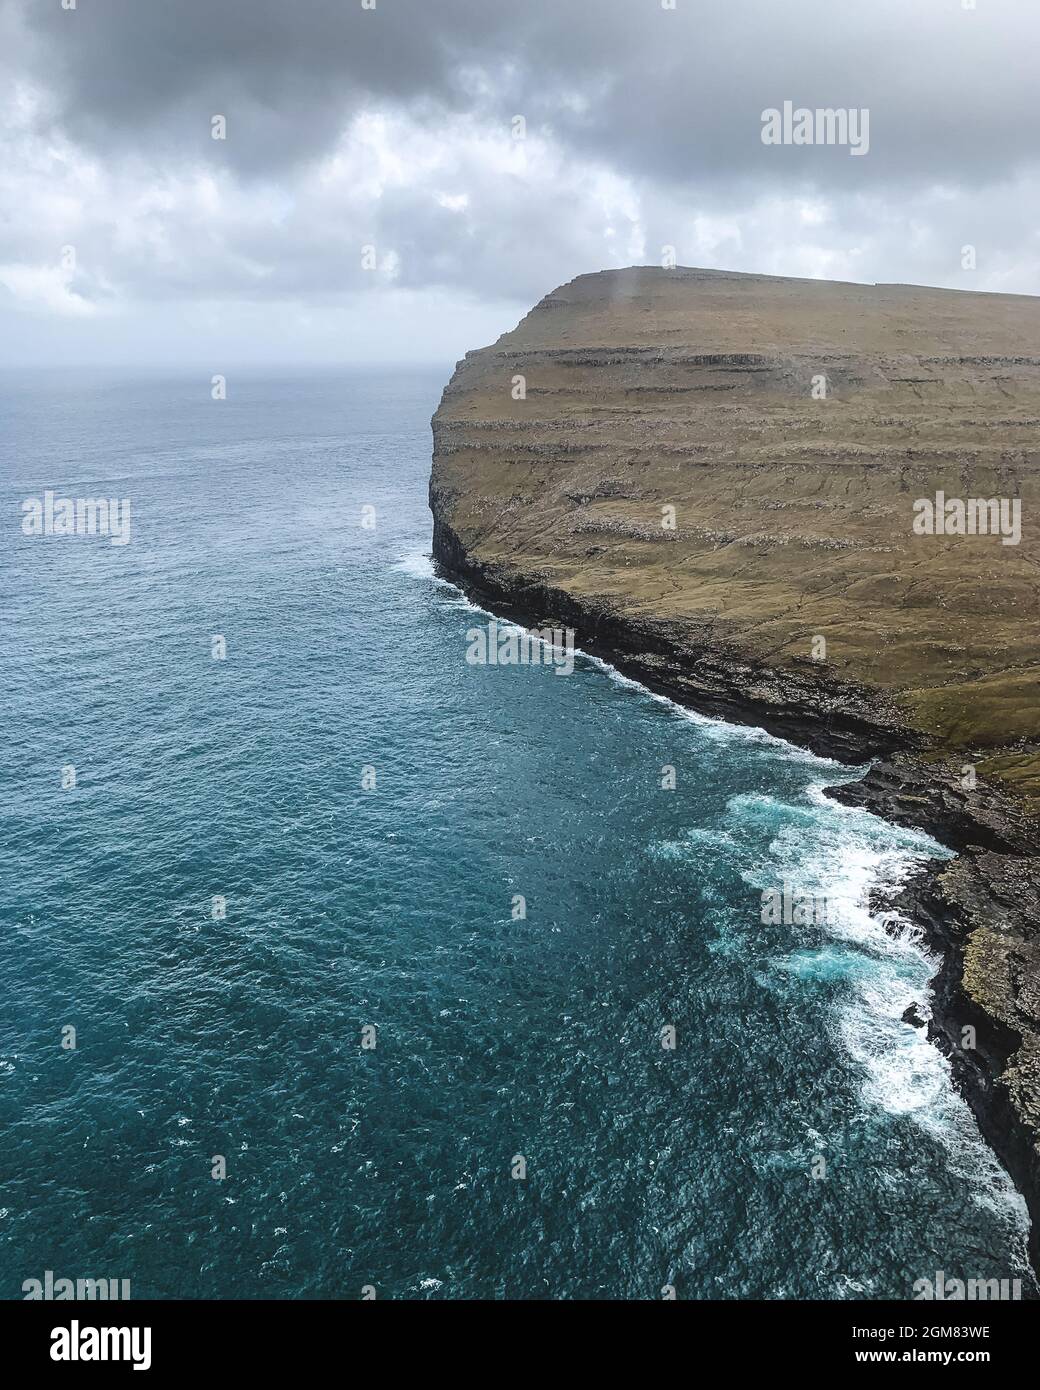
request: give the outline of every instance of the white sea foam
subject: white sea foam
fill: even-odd
[[[393,571],[407,574],[418,579],[436,579],[432,556],[429,552],[422,550],[417,550],[408,553],[397,560],[391,567]]]
[[[769,845],[770,862],[760,862],[745,872],[744,879],[757,888],[785,882],[828,905],[823,929],[831,942],[825,949],[827,974],[840,973],[843,947],[846,951],[848,996],[835,1021],[836,1035],[863,1071],[863,1100],[893,1115],[911,1114],[934,1107],[942,1093],[951,1089],[946,1059],[919,1031],[901,1021],[910,1003],[925,1001],[938,962],[923,946],[919,930],[900,913],[877,911],[871,904],[872,894],[895,892],[922,861],[949,853],[927,835],[892,827],[867,812],[828,801],[814,785],[806,789],[806,804],[786,807],[767,798],[734,797],[730,814],[774,815],[780,824]],[[811,974],[811,952],[799,951],[777,964],[802,975]]]
[[[438,588],[449,592],[452,606],[491,617],[496,616],[470,600],[459,586],[444,578],[436,572],[432,556],[429,551],[419,549],[407,553],[390,566],[393,571],[405,574],[416,579],[432,583]]]
[[[776,817],[779,827],[768,848],[772,863],[761,862],[745,872],[745,880],[759,887],[786,881],[805,893],[827,899],[826,946],[818,950],[795,950],[773,965],[801,976],[840,976],[846,986],[832,1023],[835,1038],[862,1075],[860,1097],[867,1109],[909,1119],[944,1146],[951,1169],[961,1176],[976,1202],[998,1212],[1020,1239],[1029,1228],[1025,1205],[1002,1166],[983,1140],[969,1108],[954,1087],[947,1058],[928,1040],[926,1030],[905,1024],[902,1017],[911,1002],[929,1017],[930,983],[940,962],[922,942],[920,930],[900,913],[871,908],[871,896],[891,897],[921,864],[932,858],[950,858],[951,852],[924,833],[888,824],[866,811],[829,800],[820,781],[806,786],[804,805],[786,805],[764,795],[732,798],[730,816]]]

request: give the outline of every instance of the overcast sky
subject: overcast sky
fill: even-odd
[[[450,361],[508,329],[545,293],[583,271],[660,261],[672,245],[680,265],[1040,294],[1040,208],[1037,58],[1040,53],[1040,0],[906,0],[673,0],[567,0],[374,0],[374,10],[357,0],[74,0],[0,1],[0,363],[178,363],[213,371],[250,362]],[[795,106],[869,109],[869,152],[857,158],[847,147],[764,145],[762,112],[790,100]],[[964,246],[976,247],[977,268],[962,269]],[[225,118],[226,139],[212,139],[215,117]]]

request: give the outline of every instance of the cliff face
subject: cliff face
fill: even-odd
[[[945,950],[931,1031],[947,1052],[986,1132],[1032,1203],[1035,1240],[1040,1212],[1040,833],[1040,549],[1035,521],[1040,489],[1040,299],[650,268],[583,276],[549,295],[510,333],[460,362],[434,418],[434,556],[447,573],[496,608],[533,624],[554,617],[576,628],[578,645],[609,657],[630,674],[696,709],[759,725],[832,756],[880,762],[842,797],[931,832],[964,854],[915,890],[913,908]],[[967,1024],[976,1029],[976,1048],[962,1047]]]

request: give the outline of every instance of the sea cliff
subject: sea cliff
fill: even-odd
[[[576,629],[578,645],[688,707],[764,728],[827,756],[873,764],[863,780],[834,789],[834,796],[931,833],[958,853],[911,883],[901,903],[943,953],[927,1028],[1031,1208],[1035,1262],[1040,1218],[1040,554],[1035,520],[1040,499],[1040,299],[891,285],[861,285],[646,267],[582,276],[545,297],[511,333],[460,361],[433,420],[434,557],[446,575],[497,611],[534,627],[560,621]]]

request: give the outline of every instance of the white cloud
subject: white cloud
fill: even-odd
[[[627,91],[571,52],[575,81],[568,87],[559,64],[542,74],[520,59],[457,63],[451,102],[367,93],[332,109],[328,97],[312,157],[263,162],[261,148],[237,164],[183,133],[198,124],[178,89],[165,92],[168,126],[137,137],[125,122],[102,149],[88,121],[65,117],[38,54],[25,78],[0,85],[0,333],[13,357],[13,317],[34,342],[61,351],[90,339],[68,334],[69,322],[93,326],[101,343],[140,344],[134,356],[156,351],[157,333],[189,347],[193,323],[227,344],[305,352],[308,331],[316,354],[341,350],[344,322],[356,337],[384,342],[383,325],[405,323],[393,304],[423,316],[427,337],[402,330],[401,353],[411,355],[418,340],[453,351],[480,344],[463,333],[490,332],[496,321],[480,305],[526,308],[557,285],[586,270],[659,260],[673,246],[679,263],[776,274],[905,281],[1040,293],[1036,173],[1020,151],[978,187],[974,126],[958,130],[965,160],[962,178],[951,168],[948,138],[936,178],[890,184],[882,176],[886,118],[909,100],[905,74],[893,76],[897,99],[877,91],[870,158],[836,164],[797,162],[798,151],[780,150],[764,170],[727,166],[721,152],[740,155],[740,111],[721,109],[717,123],[681,120],[684,99],[703,100],[672,39],[656,17],[630,32],[633,45],[668,58],[658,75]],[[932,6],[951,55],[962,64],[970,45],[963,29]],[[601,47],[613,42],[624,65],[622,9],[610,6],[613,28],[587,37]],[[273,86],[269,118],[293,125],[308,119]],[[747,138],[760,156],[758,86],[747,112]],[[256,113],[243,106],[230,122],[229,150]],[[780,67],[789,72],[800,31],[793,28]],[[978,270],[961,270],[961,249],[976,246]],[[527,110],[526,139],[513,139],[513,116]],[[919,143],[931,138],[923,116],[913,130]],[[438,337],[424,307],[434,305],[440,318]],[[63,264],[62,247],[74,248],[75,270]],[[730,85],[748,91],[746,75],[736,72]],[[271,73],[281,71],[274,53],[263,55]],[[367,246],[374,246],[373,270],[364,269]],[[732,104],[723,75],[711,78]],[[980,29],[993,53],[994,27]]]
[[[72,287],[73,274],[57,265],[0,264],[0,282],[18,303],[33,308],[43,308],[60,317],[73,315],[88,316],[96,312],[96,306],[77,293]]]

